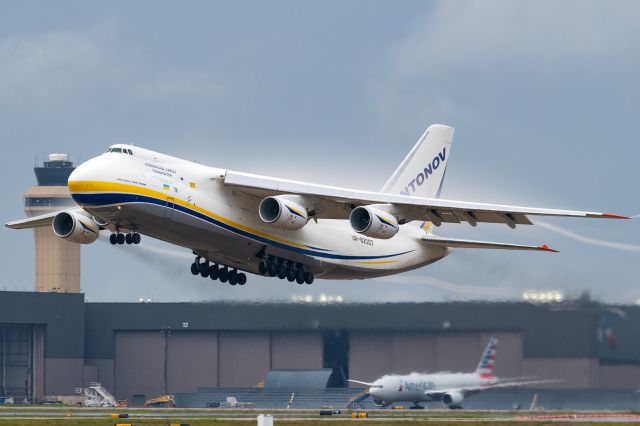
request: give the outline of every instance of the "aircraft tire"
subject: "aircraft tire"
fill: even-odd
[[[306,272],[304,275],[304,282],[309,285],[311,285],[314,281],[314,275],[310,272]]]
[[[132,243],[132,234],[128,233],[125,236],[125,241],[127,245],[133,244]]]
[[[304,284],[304,272],[302,269],[298,269],[296,272],[296,282],[301,285],[302,284]]]
[[[195,262],[191,264],[191,272],[194,276],[199,274],[199,270],[198,266],[196,262]]]
[[[237,272],[234,270],[230,272],[229,275],[228,281],[230,285],[235,286],[237,283]]]
[[[201,277],[206,278],[209,276],[209,271],[210,267],[209,263],[205,261],[199,265],[199,269]]]
[[[275,277],[277,274],[277,264],[274,262],[269,262],[268,264],[267,271],[268,275],[272,277]]]
[[[125,242],[125,235],[121,233],[118,233],[116,236],[117,243],[120,245],[124,244]]]
[[[261,275],[266,275],[267,273],[268,267],[266,262],[264,261],[263,261],[258,264],[258,270]]]
[[[277,277],[280,279],[285,279],[287,276],[287,269],[285,265],[281,263],[281,264],[278,265],[277,272]]]
[[[216,264],[212,265],[211,264],[209,271],[209,276],[211,279],[212,280],[217,280],[219,276],[219,269]]]
[[[109,238],[110,243],[113,245],[117,244],[117,235],[114,233],[112,233]]]
[[[229,277],[229,273],[228,269],[224,268],[220,268],[218,277],[221,282],[225,283],[227,282]]]
[[[138,233],[134,233],[132,236],[132,243],[138,245],[136,244],[140,244],[141,240],[141,235]]]
[[[238,284],[241,285],[241,286],[246,284],[247,278],[245,274],[243,273],[239,273],[237,279]]]
[[[287,277],[286,277],[289,282],[294,282],[296,279],[296,273],[295,269],[292,268],[287,271]]]

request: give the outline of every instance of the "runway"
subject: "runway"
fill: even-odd
[[[328,416],[319,416],[319,410],[291,410],[178,409],[102,409],[74,407],[33,406],[35,407],[0,407],[0,425],[26,426],[31,425],[82,425],[91,426],[112,425],[119,423],[137,425],[166,425],[172,423],[195,425],[214,424],[218,425],[231,424],[235,425],[256,424],[256,419],[259,414],[272,414],[275,424],[281,423],[307,425],[314,425],[327,422],[335,424],[362,422],[374,422],[381,425],[400,425],[408,423],[449,424],[519,424],[523,425],[556,423],[561,424],[576,423],[592,425],[612,423],[640,423],[640,414],[632,412],[576,411],[572,412],[552,411],[533,411],[527,412],[490,410],[492,411],[410,410],[371,410],[361,412],[367,414],[367,418],[353,418],[354,412],[350,410],[342,410],[340,414]],[[117,419],[112,417],[113,414],[127,414],[128,418]]]

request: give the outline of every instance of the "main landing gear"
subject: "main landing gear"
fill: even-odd
[[[194,275],[199,275],[204,278],[208,277],[213,280],[219,279],[223,283],[227,282],[231,285],[244,285],[248,279],[245,274],[234,269],[230,270],[227,266],[215,264],[205,260],[201,263],[201,257],[197,256],[191,266],[191,273]]]
[[[312,284],[314,280],[314,275],[306,269],[305,265],[278,257],[274,256],[266,256],[258,266],[259,274],[266,275],[273,277],[277,277],[280,279],[286,279],[290,282],[296,281],[299,284]]]
[[[136,231],[125,234],[118,232],[110,234],[110,243],[113,245],[120,244],[118,245],[126,244],[130,245],[131,244],[139,244],[141,241],[141,236]]]

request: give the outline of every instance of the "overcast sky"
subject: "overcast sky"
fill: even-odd
[[[456,128],[443,198],[634,214],[640,213],[638,124],[640,108],[640,3],[632,1],[441,1],[323,1],[55,2],[20,1],[2,4],[0,16],[0,135],[4,149],[2,222],[24,217],[22,195],[34,182],[34,156],[63,151],[83,161],[104,151],[109,144],[126,142],[216,166],[257,173],[377,191],[430,123],[445,123]],[[306,294],[343,295],[347,301],[437,300],[518,297],[523,289],[562,289],[571,297],[586,289],[602,300],[631,303],[640,298],[640,221],[547,220],[535,227],[446,225],[437,230],[440,235],[520,243],[548,244],[561,254],[460,250],[431,266],[391,278],[361,281],[316,281],[313,286],[300,286],[279,280],[254,277],[242,288],[191,277],[189,251],[145,238],[141,247],[113,247],[103,240],[82,248],[82,286],[89,300],[134,300],[146,296],[158,301],[235,299],[240,300],[271,300]],[[33,288],[33,233],[2,228],[0,289],[29,290]]]

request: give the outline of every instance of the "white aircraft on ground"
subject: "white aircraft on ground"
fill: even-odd
[[[79,207],[8,223],[8,227],[17,229],[51,225],[54,233],[68,241],[82,244],[93,243],[104,229],[111,231],[111,244],[138,244],[143,234],[190,249],[196,257],[191,269],[193,274],[232,284],[245,284],[246,276],[242,271],[311,284],[315,277],[330,279],[361,279],[400,273],[430,264],[447,256],[455,247],[521,250],[555,251],[545,245],[531,246],[437,237],[432,233],[432,224],[468,222],[472,227],[481,222],[506,224],[510,227],[533,224],[527,216],[557,216],[607,218],[624,218],[614,214],[521,207],[439,199],[455,129],[442,125],[431,125],[378,193],[262,176],[206,166],[130,145],[120,144],[111,146],[107,152],[80,165],[69,175],[68,186],[72,197]]]
[[[454,373],[444,372],[428,374],[412,373],[408,375],[386,375],[371,383],[355,380],[348,381],[367,386],[369,390],[352,402],[360,402],[370,396],[378,407],[385,407],[397,402],[414,402],[414,408],[422,408],[419,403],[438,401],[451,409],[462,408],[461,404],[468,395],[490,389],[522,386],[526,385],[552,382],[555,380],[525,381],[517,381],[525,378],[501,379],[493,375],[498,339],[492,335],[475,371],[471,373]]]

